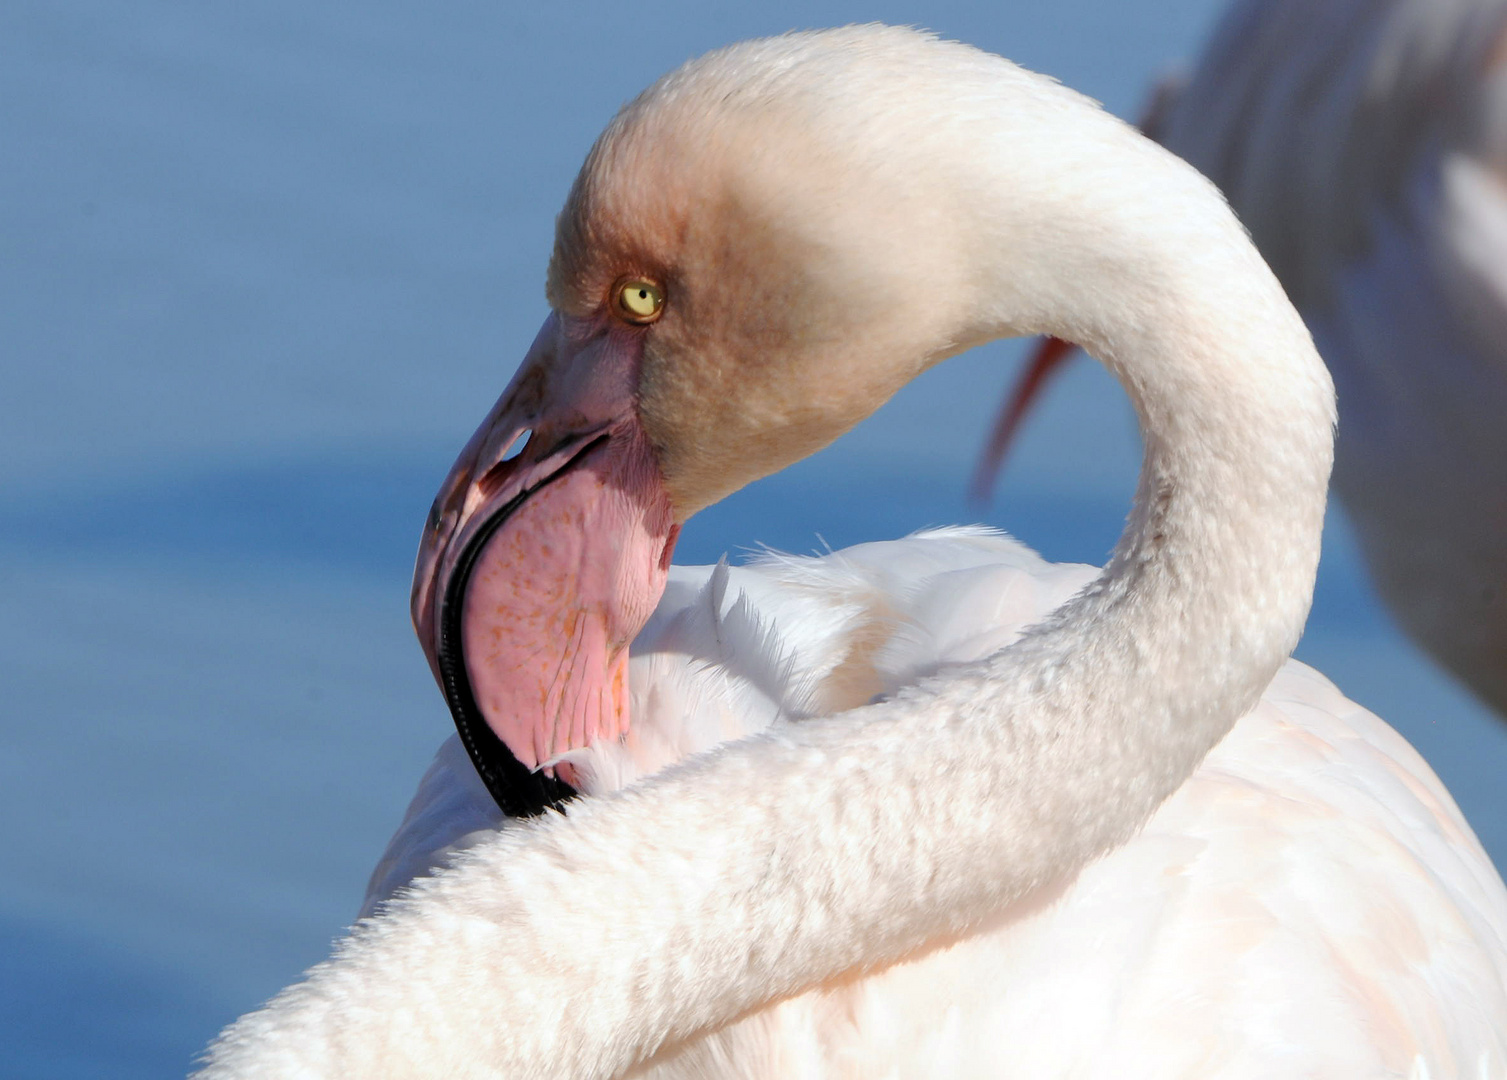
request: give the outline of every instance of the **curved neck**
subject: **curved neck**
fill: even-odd
[[[854,969],[880,964],[970,927],[1073,873],[1135,832],[1255,700],[1298,638],[1311,595],[1330,457],[1333,394],[1304,328],[1224,205],[1203,180],[1102,116],[1070,162],[1059,151],[1022,158],[1063,164],[1058,182],[1011,173],[1013,216],[976,206],[984,248],[1001,252],[959,342],[1007,332],[1047,330],[1083,343],[1122,378],[1143,420],[1146,462],[1127,531],[1102,576],[1044,624],[984,663],[927,680],[882,703],[790,727],[701,756],[612,798],[584,801],[564,816],[505,831],[354,935],[334,961],[226,1034],[206,1077],[281,1075],[268,1062],[311,1062],[336,1074],[463,1074],[477,1060],[506,1076],[612,1077],[668,1045]],[[1064,138],[1043,121],[1041,139]]]

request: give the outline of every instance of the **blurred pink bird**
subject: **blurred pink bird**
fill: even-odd
[[[1220,185],[1304,317],[1335,379],[1341,409],[1334,483],[1356,526],[1374,581],[1412,638],[1499,712],[1507,713],[1507,63],[1507,0],[1247,0],[1230,9],[1187,85],[1162,89],[1151,111],[1147,131]],[[1048,343],[1032,360],[1004,406],[975,474],[974,494],[985,496],[1023,415],[1069,351]]]

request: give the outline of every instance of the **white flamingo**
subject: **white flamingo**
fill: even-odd
[[[415,619],[478,767],[454,741],[443,749],[373,886],[379,896],[424,869],[445,846],[470,850],[359,925],[332,959],[220,1037],[204,1077],[1004,1076],[1500,1076],[1507,1067],[1507,892],[1437,780],[1397,736],[1288,655],[1309,607],[1330,460],[1333,390],[1300,320],[1215,191],[1193,171],[1074,93],[995,57],[907,30],[867,26],[745,43],[688,63],[625,108],[595,146],[561,216],[548,290],[555,313],[442,490],[419,556]],[[1047,331],[1090,346],[1128,386],[1142,418],[1147,455],[1129,527],[1104,571],[1050,566],[1005,537],[966,529],[746,568],[666,569],[675,528],[696,509],[832,440],[925,366],[993,336]],[[528,811],[562,792],[550,769],[595,795],[503,829],[491,798]],[[627,681],[625,645],[647,620]]]
[[[1334,483],[1357,528],[1372,576],[1408,633],[1499,712],[1507,713],[1507,63],[1507,0],[1241,0],[1226,14],[1187,85],[1161,95],[1153,111],[1154,136],[1219,184],[1303,315],[1335,379],[1341,408]],[[1038,366],[1021,400],[1004,414],[1017,420],[1045,370]],[[995,461],[1013,421],[1001,425]]]

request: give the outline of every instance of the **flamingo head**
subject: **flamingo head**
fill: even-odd
[[[478,768],[505,809],[520,790],[533,810],[567,793],[569,751],[624,734],[628,725],[627,650],[662,593],[678,528],[696,510],[819,449],[867,416],[921,370],[989,335],[968,317],[981,289],[968,275],[970,249],[982,246],[956,208],[967,201],[950,170],[935,168],[938,134],[925,109],[910,111],[896,104],[948,84],[937,73],[977,55],[961,46],[933,41],[935,67],[915,64],[915,32],[867,30],[848,48],[839,32],[817,40],[777,39],[713,53],[667,76],[622,110],[595,144],[561,212],[547,279],[550,313],[511,384],[466,447],[440,491],[422,540],[412,596],[415,627]]]

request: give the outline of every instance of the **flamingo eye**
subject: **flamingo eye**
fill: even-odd
[[[664,302],[664,295],[659,286],[647,280],[636,278],[628,278],[620,281],[614,288],[614,302],[617,314],[628,322],[636,324],[649,324],[660,316]]]

